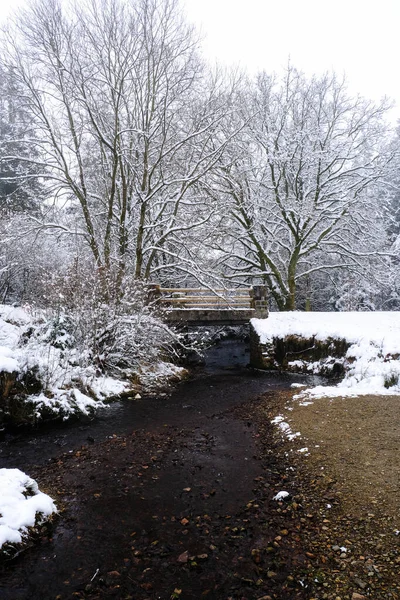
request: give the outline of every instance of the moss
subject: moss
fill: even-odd
[[[384,387],[388,389],[391,387],[397,386],[399,382],[399,375],[395,373],[390,373],[392,374],[385,375],[384,382]]]

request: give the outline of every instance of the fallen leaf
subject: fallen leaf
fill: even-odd
[[[178,557],[177,562],[184,564],[188,562],[189,555],[187,550]]]

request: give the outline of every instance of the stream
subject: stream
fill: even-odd
[[[247,368],[249,360],[247,343],[236,340],[225,340],[212,347],[206,352],[204,366],[188,381],[183,381],[169,397],[144,397],[140,400],[126,400],[109,405],[106,409],[100,410],[94,419],[46,425],[37,429],[5,434],[3,441],[0,441],[0,467],[18,468],[29,473],[31,467],[45,464],[61,452],[72,451],[84,444],[103,441],[114,434],[120,435],[144,427],[153,428],[168,422],[183,426],[188,419],[206,417],[241,403],[247,399],[270,389],[288,387],[294,382],[304,382],[305,378],[301,376],[268,373]]]
[[[248,368],[248,348],[244,342],[226,340],[211,348],[206,354],[204,366],[196,371],[191,379],[180,383],[170,396],[118,401],[102,411],[91,421],[49,425],[37,430],[6,434],[0,445],[0,466],[20,469],[37,479],[40,487],[53,496],[62,510],[53,534],[27,550],[0,570],[0,600],[66,600],[72,598],[170,599],[175,587],[185,589],[184,599],[198,599],[207,591],[207,598],[226,598],[231,592],[231,577],[228,573],[232,559],[231,549],[218,542],[221,535],[218,523],[224,518],[235,518],[249,499],[254,480],[263,475],[263,469],[254,444],[255,427],[251,421],[244,422],[231,415],[231,410],[260,394],[289,387],[294,382],[314,383],[303,376],[269,374]],[[222,548],[215,566],[195,575],[179,563],[183,551],[208,557],[211,548]],[[202,528],[202,514],[215,523]],[[191,528],[194,518],[198,524]]]

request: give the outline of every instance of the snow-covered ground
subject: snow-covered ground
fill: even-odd
[[[33,413],[38,420],[44,411],[49,415],[59,415],[65,418],[78,413],[88,414],[96,408],[103,406],[102,400],[123,391],[128,387],[128,383],[96,377],[94,369],[80,367],[76,349],[70,348],[66,349],[61,339],[49,340],[49,333],[45,324],[32,317],[26,310],[5,305],[0,305],[0,372],[15,373],[17,382],[24,381],[24,377],[34,377],[41,390],[27,395],[23,400],[32,407]],[[88,392],[83,394],[82,389]]]
[[[346,340],[350,346],[344,358],[345,375],[342,381],[334,386],[318,386],[301,392],[301,396],[317,397],[354,396],[365,394],[385,394],[400,395],[400,312],[328,312],[324,313],[302,312],[284,312],[280,313],[271,313],[267,319],[253,319],[252,324],[259,336],[261,344],[271,344],[274,338],[283,338],[293,335],[322,342],[328,339]],[[317,373],[320,365],[316,361],[305,366],[310,373]]]
[[[56,507],[52,499],[47,495],[40,491],[36,482],[27,475],[18,469],[8,469],[2,468],[0,471],[0,549],[5,543],[16,544],[21,544],[28,534],[28,528],[42,523],[48,519],[48,517],[57,511]]]
[[[12,374],[16,381],[15,385],[21,384],[16,396],[27,408],[30,420],[61,417],[65,419],[78,414],[89,414],[100,407],[104,407],[103,401],[134,389],[130,378],[118,379],[100,374],[85,356],[81,356],[61,326],[60,332],[40,314],[33,317],[28,310],[0,304],[0,372]],[[168,377],[177,376],[185,370],[166,363],[158,363],[149,367],[141,366],[141,372],[137,374],[136,380],[143,381],[143,387],[151,388],[158,377],[165,384]],[[30,383],[31,393],[27,393],[24,388],[26,380]]]

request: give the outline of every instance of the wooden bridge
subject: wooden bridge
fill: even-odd
[[[167,321],[173,323],[185,323],[197,325],[239,325],[248,323],[251,318],[266,318],[268,314],[267,290],[265,286],[255,286],[251,288],[222,289],[192,288],[166,288],[156,285],[151,285],[149,292],[150,300],[159,304],[162,308]]]

